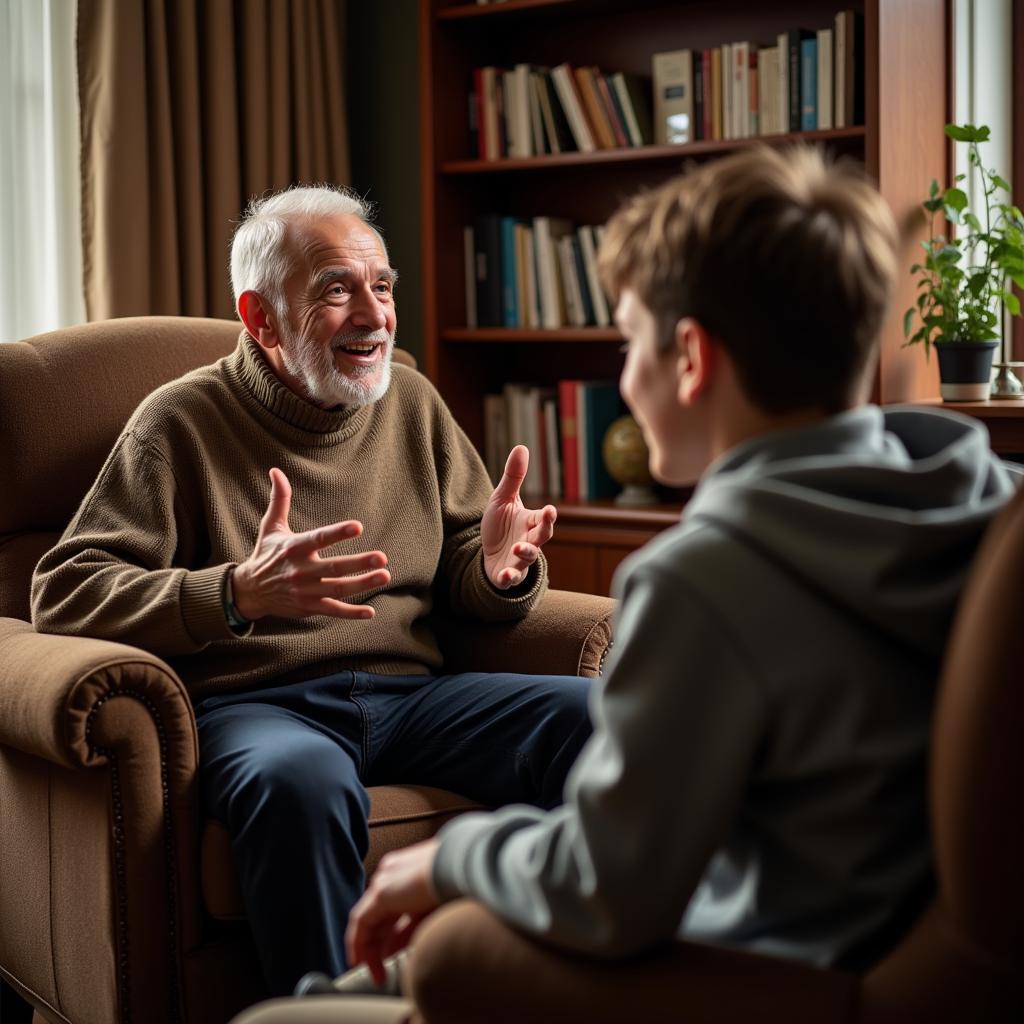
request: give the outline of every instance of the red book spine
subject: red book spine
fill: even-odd
[[[560,417],[564,500],[568,503],[578,502],[580,498],[577,428],[577,381],[560,381],[558,385],[559,411]]]
[[[597,68],[594,68],[594,77],[599,94],[611,125],[618,146],[626,148],[630,145],[625,129],[620,120],[610,93],[609,87],[604,77]]]
[[[712,75],[712,63],[711,48],[701,50],[702,74],[703,113],[703,139],[713,139]]]

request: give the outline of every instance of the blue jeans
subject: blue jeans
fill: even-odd
[[[364,890],[363,862],[368,846],[366,786],[404,783],[442,787],[491,807],[523,801],[547,808],[560,804],[566,776],[592,729],[587,711],[588,681],[583,678],[474,673],[442,676],[385,676],[359,672],[345,672],[304,682],[208,698],[196,707],[200,748],[200,776],[206,813],[228,828],[245,907],[268,984],[273,995],[289,993],[303,973],[316,969],[335,976],[346,968],[343,941],[348,914]]]

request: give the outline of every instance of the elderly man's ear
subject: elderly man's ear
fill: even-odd
[[[249,334],[265,348],[272,348],[278,345],[280,340],[277,330],[276,313],[270,303],[254,290],[248,290],[239,295],[237,307],[239,316]]]
[[[685,316],[676,323],[674,335],[676,358],[677,393],[680,404],[691,405],[708,391],[712,384],[717,366],[718,350],[707,331],[699,321]]]

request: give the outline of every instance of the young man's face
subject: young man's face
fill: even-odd
[[[294,269],[286,284],[287,321],[281,325],[281,356],[290,375],[300,382],[311,400],[324,407],[365,405],[380,398],[388,388],[396,322],[393,287],[395,277],[377,234],[356,216],[342,215],[303,225],[294,232]]]
[[[659,327],[656,318],[631,288],[622,291],[615,313],[616,323],[627,341],[627,357],[620,381],[620,391],[640,426],[650,453],[649,460],[651,472],[658,481],[671,485],[689,484],[695,479],[692,468],[682,456],[690,417],[685,406],[680,403],[678,387],[679,353],[672,339],[659,336]]]

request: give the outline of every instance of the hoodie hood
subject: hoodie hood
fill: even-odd
[[[897,640],[935,658],[942,654],[955,606],[979,540],[994,513],[1014,491],[1016,475],[991,452],[985,427],[975,420],[945,411],[910,407],[863,406],[814,425],[762,435],[732,449],[708,468],[684,513],[685,524],[713,523],[825,596]]]

